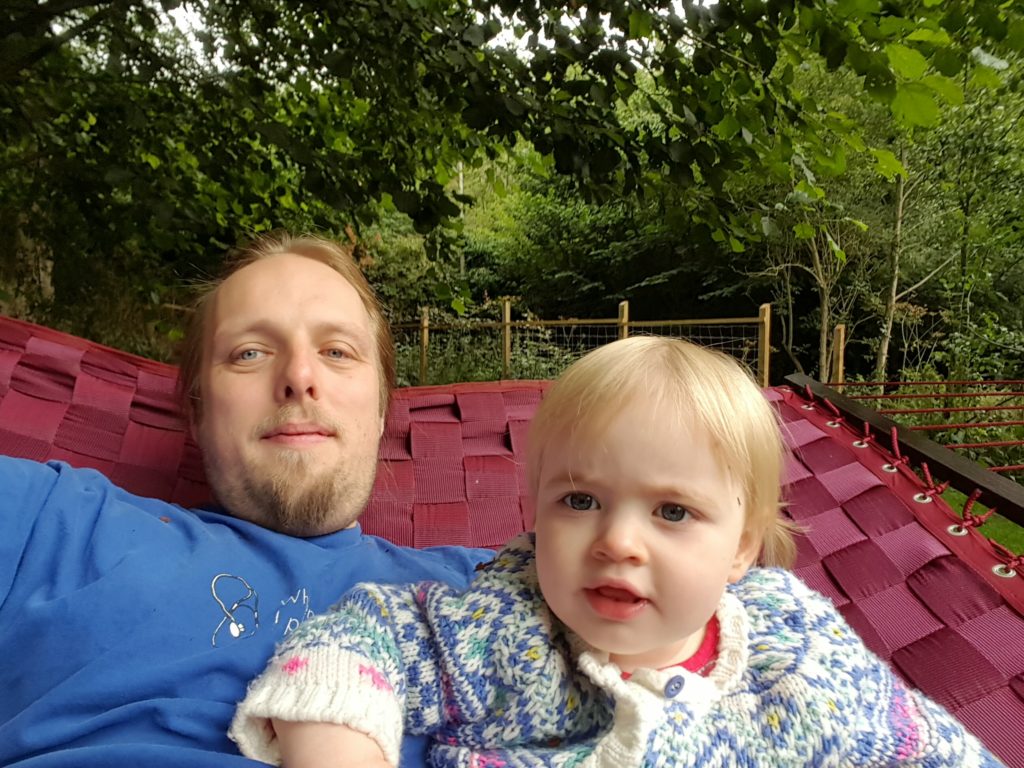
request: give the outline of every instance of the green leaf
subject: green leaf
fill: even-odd
[[[160,167],[161,163],[160,158],[150,153],[144,151],[140,153],[141,159],[149,164],[151,168],[155,170]]]
[[[825,193],[823,189],[805,180],[801,180],[796,186],[795,191],[805,196],[810,200],[814,201],[824,199]]]
[[[974,68],[971,77],[971,85],[984,89],[995,90],[1000,89],[1002,82],[997,71],[987,66],[978,66]]]
[[[806,222],[800,222],[793,227],[794,234],[798,240],[807,240],[812,239],[815,235],[815,228],[810,224]]]
[[[947,103],[956,106],[964,104],[964,96],[962,88],[958,82],[942,75],[933,74],[923,77],[921,82],[935,92]]]
[[[873,148],[869,150],[876,162],[875,169],[878,173],[889,181],[893,181],[896,176],[900,175],[906,178],[907,174],[905,168],[892,152],[888,150]]]
[[[879,101],[890,102],[896,94],[895,79],[889,68],[883,63],[879,61],[872,61],[865,75],[865,88],[872,97]]]
[[[859,19],[878,12],[881,4],[879,0],[838,0],[836,7],[836,11],[838,15],[844,18],[855,18]]]
[[[652,19],[650,14],[641,10],[634,10],[630,13],[629,20],[629,36],[634,39],[641,38],[647,38],[651,36],[653,30]]]
[[[929,67],[927,59],[918,51],[898,43],[892,43],[884,47],[891,66],[896,73],[907,79],[914,80],[921,78]]]
[[[827,240],[831,250],[839,262],[845,264],[847,257],[845,252],[828,232],[826,234]]]
[[[950,77],[957,75],[961,70],[963,66],[963,62],[960,56],[956,51],[949,49],[940,49],[933,54],[931,61],[934,68],[943,75]]]
[[[908,41],[923,42],[939,46],[947,46],[951,44],[951,39],[948,33],[942,29],[937,29],[919,28],[906,37]]]
[[[740,131],[741,126],[735,115],[729,113],[720,122],[713,127],[714,132],[720,137],[724,139],[731,139]]]
[[[732,252],[737,253],[741,253],[746,250],[744,244],[740,240],[733,236],[730,239],[730,245]]]
[[[833,146],[830,154],[823,152],[819,152],[815,154],[815,162],[818,168],[825,174],[836,176],[844,173],[847,167],[846,153],[841,145]]]
[[[1015,19],[1009,23],[1008,28],[1007,36],[1005,41],[1011,48],[1019,53],[1024,53],[1024,19]]]
[[[897,121],[907,127],[932,127],[939,122],[940,113],[932,91],[925,86],[917,83],[906,83],[897,86],[897,92],[892,102],[891,107],[892,112]]]

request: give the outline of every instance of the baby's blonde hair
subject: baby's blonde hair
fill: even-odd
[[[553,441],[598,440],[615,416],[635,401],[646,403],[665,419],[677,418],[680,426],[705,429],[719,458],[740,485],[746,501],[748,530],[761,540],[761,564],[790,567],[795,559],[794,526],[781,515],[781,482],[786,451],[775,412],[740,362],[726,354],[681,340],[648,336],[637,336],[599,347],[571,365],[548,391],[532,421],[528,442],[527,469],[530,491],[535,495],[546,448]]]

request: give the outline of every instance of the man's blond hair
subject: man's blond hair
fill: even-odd
[[[183,340],[177,389],[180,404],[187,423],[196,424],[201,417],[202,397],[200,382],[209,315],[218,288],[229,277],[245,267],[263,259],[288,254],[309,258],[333,269],[354,288],[368,314],[372,333],[376,342],[376,358],[380,388],[379,399],[381,416],[386,415],[395,379],[395,351],[389,324],[380,303],[348,247],[322,237],[311,235],[294,236],[287,233],[278,232],[262,236],[229,254],[220,277],[205,285],[196,301]],[[267,297],[267,302],[274,301],[274,297]]]

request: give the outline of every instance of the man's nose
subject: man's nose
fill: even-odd
[[[646,561],[646,550],[641,523],[630,514],[619,515],[614,513],[607,516],[597,531],[591,547],[592,555],[599,559],[615,562],[632,561],[640,563]]]
[[[319,389],[316,372],[315,356],[311,353],[300,350],[292,350],[281,358],[282,362],[277,389],[278,398],[285,402],[298,400],[311,399],[315,400],[319,398]]]

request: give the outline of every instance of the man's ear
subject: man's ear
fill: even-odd
[[[760,554],[763,541],[763,534],[748,525],[741,536],[728,578],[729,583],[734,583],[740,580],[756,562]]]

